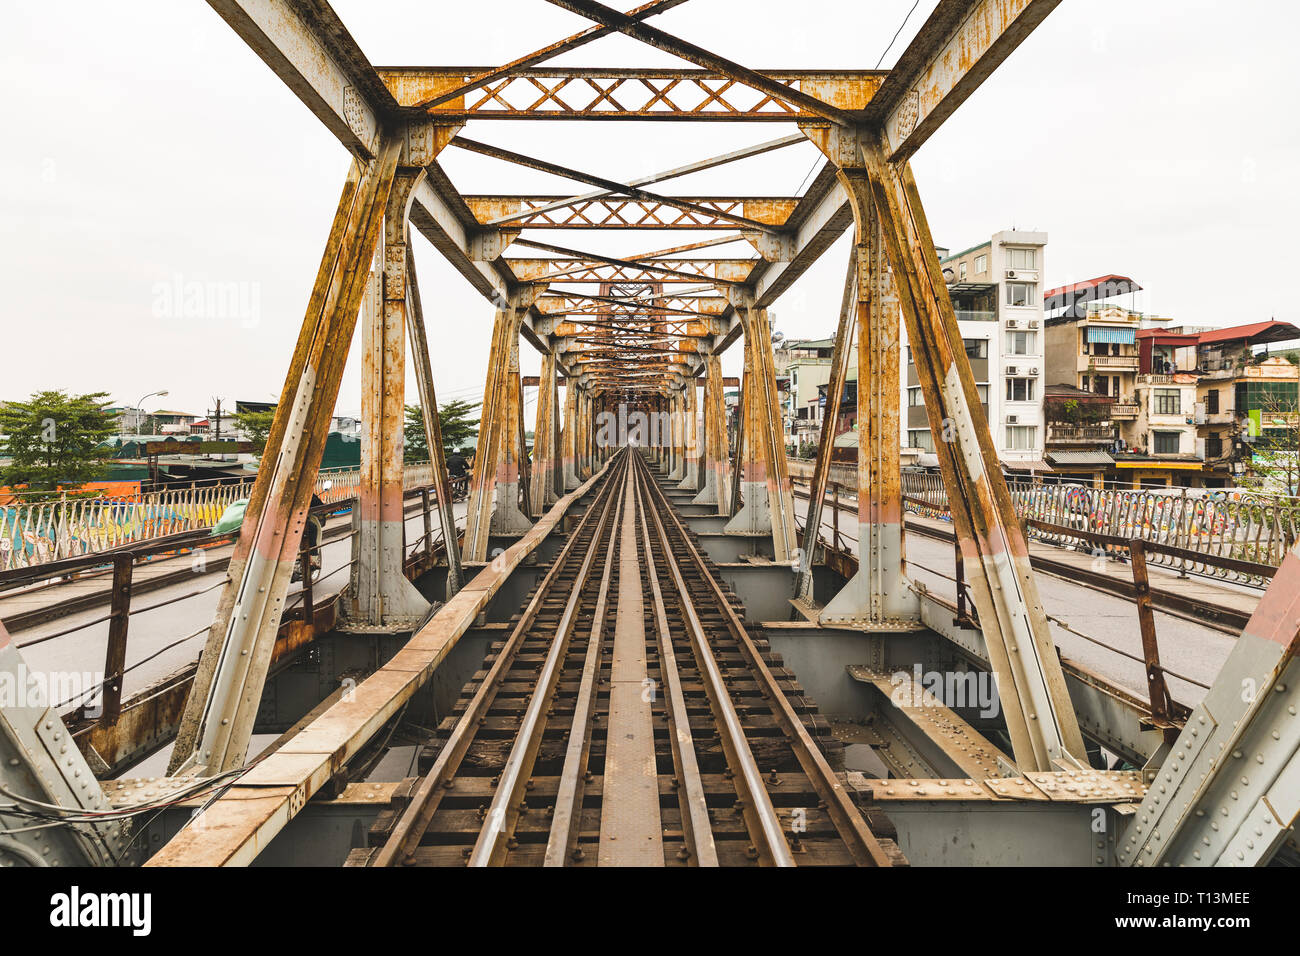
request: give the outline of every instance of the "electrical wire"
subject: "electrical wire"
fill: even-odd
[[[916,10],[919,5],[920,0],[916,0],[905,16],[901,24],[888,45],[882,53],[874,69],[879,69],[885,57],[896,41],[901,34],[912,14]]]

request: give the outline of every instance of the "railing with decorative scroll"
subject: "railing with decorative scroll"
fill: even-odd
[[[229,505],[251,494],[254,477],[227,484],[158,491],[126,496],[76,497],[0,505],[0,570],[37,565],[52,561],[94,553],[166,535],[214,526]],[[317,495],[327,503],[355,497],[361,480],[360,468],[321,469],[316,482]],[[408,488],[432,485],[432,469],[428,463],[406,465],[404,484]]]
[[[1266,585],[1270,576],[1250,568],[1249,564],[1276,568],[1300,535],[1300,499],[1234,492],[1216,494],[1212,489],[1177,491],[1098,489],[1067,485],[1011,485],[1011,493],[1016,510],[1032,538],[1063,547],[1099,547],[1080,534],[1104,535],[1127,540],[1137,539],[1178,549],[1179,553],[1148,552],[1146,561],[1178,570],[1256,586]],[[948,520],[947,496],[939,475],[911,473],[902,475],[906,509],[924,516]]]

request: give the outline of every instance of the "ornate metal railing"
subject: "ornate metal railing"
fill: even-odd
[[[1300,499],[1270,495],[1200,489],[1154,490],[1098,489],[1067,485],[1011,485],[1012,499],[1030,537],[1060,546],[1119,551],[1084,537],[1101,535],[1128,540],[1137,539],[1178,549],[1178,553],[1148,552],[1148,563],[1251,585],[1266,585],[1269,576],[1249,564],[1275,568],[1300,535]],[[902,477],[906,509],[924,516],[948,521],[947,496],[939,475],[906,472]]]
[[[38,565],[52,561],[94,553],[166,535],[214,526],[229,505],[251,494],[254,477],[242,481],[121,496],[72,497],[0,504],[0,570]],[[317,494],[327,503],[355,497],[360,484],[360,468],[321,469],[316,482]],[[406,465],[404,485],[408,488],[432,485],[432,470],[428,462]]]

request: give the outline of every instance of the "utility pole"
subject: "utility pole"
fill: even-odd
[[[220,441],[222,401],[221,397],[214,397],[213,400],[215,404],[214,427],[212,438],[213,441]],[[225,461],[225,454],[219,454],[219,460]]]

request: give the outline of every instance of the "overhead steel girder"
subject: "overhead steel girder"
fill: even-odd
[[[762,70],[762,75],[787,88],[787,94],[768,95],[713,69],[644,69],[548,67],[524,70],[420,114],[447,123],[470,119],[497,120],[616,120],[759,122],[825,121],[821,115],[790,101],[802,91],[837,109],[864,110],[887,74],[883,70]],[[467,74],[487,70],[479,67],[380,67],[375,71],[404,113],[416,113],[416,104],[462,84]]]
[[[909,158],[933,133],[1057,6],[1061,0],[942,0],[892,69],[863,115],[866,124],[881,126],[884,134],[884,150],[889,161],[898,162]]]
[[[493,228],[492,220],[511,216],[511,228],[556,229],[674,230],[693,229],[714,230],[732,228],[738,218],[773,228],[782,227],[799,203],[798,197],[677,196],[649,199],[613,194],[598,199],[582,201],[547,211],[542,210],[566,197],[551,195],[488,196],[466,195],[465,203],[484,228]]]
[[[643,263],[613,264],[593,259],[556,258],[512,258],[505,260],[521,282],[572,284],[644,283],[687,284],[723,282],[729,284],[746,281],[757,260],[743,259],[666,259]],[[665,274],[664,269],[671,269],[675,274]]]

